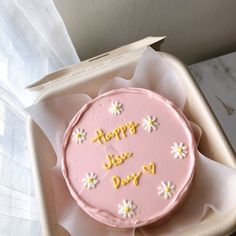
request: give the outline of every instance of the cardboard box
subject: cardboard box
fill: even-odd
[[[140,57],[147,46],[152,44],[155,49],[159,49],[160,43],[165,37],[149,37],[142,40],[117,49],[99,56],[69,67],[48,75],[38,82],[28,87],[28,89],[39,91],[40,94],[36,102],[38,102],[49,98],[76,93],[86,93],[95,98],[100,86],[113,77],[118,75],[125,78],[131,78],[137,62]],[[199,149],[204,155],[219,162],[231,167],[236,168],[236,162],[234,153],[227,139],[205,99],[185,65],[175,57],[166,53],[161,53],[164,58],[173,66],[184,85],[187,95],[187,102],[184,111],[189,120],[193,121],[201,127],[203,131]],[[56,164],[56,156],[49,142],[39,127],[29,118],[28,123],[28,137],[32,160],[32,165],[35,182],[35,188],[39,203],[41,218],[43,235],[54,235],[59,236],[70,235],[67,231],[58,225],[55,218],[55,211],[53,201],[53,189],[50,174],[50,169]],[[203,221],[185,232],[181,232],[181,235],[227,235],[236,230],[236,208],[226,214],[220,216],[214,213],[207,215]]]

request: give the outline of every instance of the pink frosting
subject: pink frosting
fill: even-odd
[[[137,88],[125,88],[110,91],[97,97],[82,108],[71,121],[65,134],[62,146],[63,150],[62,171],[71,194],[81,208],[92,217],[101,222],[110,226],[122,228],[135,227],[141,226],[158,221],[171,214],[176,207],[180,204],[190,186],[194,173],[195,167],[196,145],[190,125],[183,113],[171,102],[159,95],[148,90]],[[98,142],[92,142],[97,130],[101,129],[105,132],[112,131],[116,128],[131,121],[139,123],[136,134],[132,134],[127,130],[126,137],[119,140],[115,138],[101,144]],[[108,161],[105,157],[108,153],[118,155],[125,152],[130,152],[134,154],[118,166],[114,166],[107,171],[102,165]],[[142,172],[138,185],[134,185],[132,181],[128,184],[115,189],[112,180],[112,176],[119,176],[123,178],[135,172],[141,172]],[[136,206],[134,212],[136,214],[129,218],[125,218],[119,214],[119,210],[118,206],[124,200],[128,200],[133,202]],[[161,182],[171,181],[175,187],[175,191],[169,199],[165,199],[163,196],[158,194]],[[84,188],[82,180],[86,173],[95,173],[98,177],[99,181],[94,189],[88,189]],[[174,153],[171,153],[171,146],[175,143],[183,143],[187,148],[187,155],[184,159],[174,158]],[[143,119],[148,116],[157,117],[159,125],[157,129],[147,133],[143,126]],[[81,143],[75,143],[72,138],[73,132],[78,128],[84,129],[87,135],[85,140]],[[109,109],[112,102],[118,102],[123,105],[123,111],[117,115],[112,115]],[[146,173],[141,167],[152,162],[156,164],[156,170],[155,174]]]

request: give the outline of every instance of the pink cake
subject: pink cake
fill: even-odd
[[[181,111],[174,106],[171,102],[159,95],[148,90],[136,88],[124,88],[110,91],[99,96],[84,106],[74,117],[70,123],[64,137],[62,171],[71,194],[81,208],[93,218],[107,225],[121,228],[138,227],[162,220],[173,213],[174,209],[181,203],[189,188],[194,174],[195,166],[196,146],[190,124]]]

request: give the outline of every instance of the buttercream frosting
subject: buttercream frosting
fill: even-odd
[[[99,96],[82,107],[74,117],[67,128],[62,145],[63,154],[62,165],[62,171],[71,194],[81,208],[92,217],[101,222],[110,226],[122,228],[137,227],[159,221],[172,213],[185,197],[194,175],[196,151],[196,145],[190,124],[182,112],[174,104],[163,97],[149,90],[138,88],[124,88],[110,91]],[[81,133],[85,134],[80,142],[75,142],[75,138],[81,139]]]

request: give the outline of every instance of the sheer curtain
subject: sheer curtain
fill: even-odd
[[[79,59],[67,33],[64,24],[53,3],[52,0],[0,0],[0,236],[31,235],[41,235],[37,204],[32,177],[30,158],[27,147],[26,132],[26,115],[23,108],[31,104],[36,95],[24,90],[24,87],[36,81],[46,74],[56,70],[63,66],[70,64],[78,63]]]

